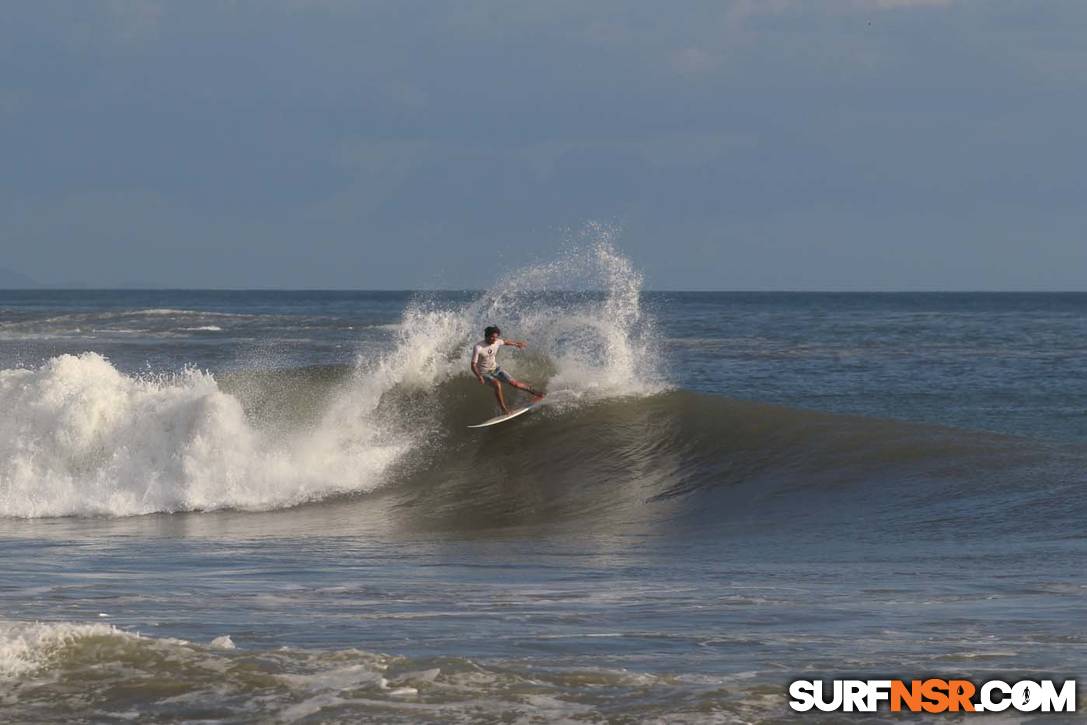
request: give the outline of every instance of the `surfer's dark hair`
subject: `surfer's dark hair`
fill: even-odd
[[[489,337],[492,333],[497,335],[501,333],[500,329],[496,326],[487,326],[484,331],[484,338]]]

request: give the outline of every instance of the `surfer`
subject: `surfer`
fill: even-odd
[[[502,340],[500,329],[496,326],[487,326],[484,331],[484,340],[474,345],[470,366],[472,372],[481,384],[489,384],[493,386],[498,403],[504,414],[511,412],[505,403],[501,383],[505,382],[514,387],[528,392],[537,400],[542,399],[544,394],[519,381],[514,379],[497,365],[496,356],[499,348],[503,346],[513,346],[522,350],[528,344],[524,341]]]

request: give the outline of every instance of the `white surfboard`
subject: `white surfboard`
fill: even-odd
[[[527,406],[515,409],[508,413],[487,420],[479,424],[467,426],[469,428],[480,428],[495,425],[510,420],[519,416],[538,406],[541,401],[537,401]]]

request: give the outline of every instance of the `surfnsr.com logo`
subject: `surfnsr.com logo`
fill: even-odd
[[[1054,680],[1023,680],[1012,683],[992,679],[978,685],[968,680],[931,678],[923,680],[796,680],[789,685],[790,706],[794,711],[807,712],[813,709],[825,712],[875,712],[885,705],[892,713],[981,713],[1011,710],[1022,712],[1076,712],[1076,680],[1065,680],[1058,685]]]

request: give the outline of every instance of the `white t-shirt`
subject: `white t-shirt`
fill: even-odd
[[[493,372],[497,367],[496,357],[498,349],[504,345],[504,340],[498,337],[493,344],[487,344],[485,340],[478,343],[474,346],[473,351],[472,362],[476,364],[476,369],[481,373],[486,373]]]

